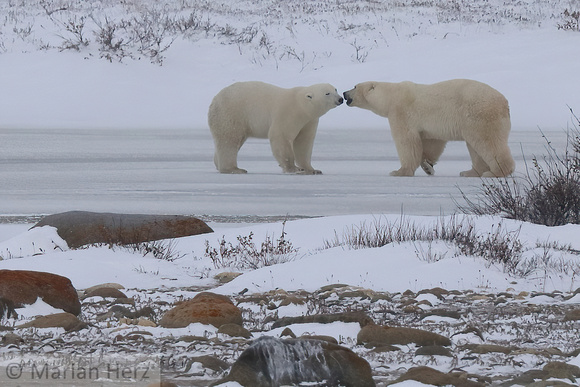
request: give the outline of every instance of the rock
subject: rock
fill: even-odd
[[[287,327],[281,332],[280,337],[285,337],[296,338],[296,336],[292,330],[289,328]]]
[[[194,363],[200,363],[204,368],[208,368],[216,372],[220,372],[224,371],[228,369],[230,365],[226,362],[215,357],[210,355],[203,355],[205,356],[190,357],[187,361],[184,373],[188,373]]]
[[[580,309],[576,309],[566,312],[564,319],[564,321],[575,321],[580,320]]]
[[[485,384],[469,380],[463,377],[451,374],[447,374],[425,366],[418,366],[410,369],[403,375],[396,380],[395,383],[399,383],[408,380],[413,380],[427,385],[444,386],[450,385],[457,387],[484,387]]]
[[[330,323],[338,321],[343,322],[354,322],[358,323],[362,326],[373,322],[369,316],[362,312],[345,312],[347,313],[326,314],[291,317],[284,317],[277,320],[273,323],[272,329],[286,326],[294,324],[313,323]]]
[[[215,279],[219,282],[223,284],[230,282],[239,276],[243,274],[244,273],[234,272],[223,272],[215,275],[214,278]]]
[[[39,297],[46,303],[55,308],[63,310],[74,315],[78,315],[81,311],[81,304],[79,300],[77,292],[68,278],[55,274],[43,272],[19,270],[0,270],[0,298],[11,301],[16,308],[34,304]]]
[[[17,326],[17,328],[48,328],[59,327],[63,328],[67,331],[74,331],[82,329],[86,327],[86,324],[79,320],[75,315],[68,313],[58,313],[39,317],[30,322]]]
[[[0,298],[0,319],[5,318],[3,317],[10,318],[14,318],[14,319],[18,318],[18,315],[15,310],[15,306],[13,301],[9,299],[4,298]]]
[[[168,239],[214,232],[211,228],[201,220],[193,217],[173,215],[151,215],[129,214],[99,213],[80,211],[73,211],[46,216],[33,227],[50,226],[55,227],[60,237],[64,239],[70,248],[76,248],[86,245],[103,243],[110,244],[119,244],[123,245],[164,239]]]
[[[98,287],[90,292],[86,292],[85,298],[92,297],[115,298],[127,299],[127,297],[124,293],[117,289],[110,287]]]
[[[284,385],[296,385],[302,383],[321,382],[325,381],[330,386],[339,385],[349,387],[360,387],[375,386],[372,376],[369,363],[347,348],[323,341],[304,339],[277,339],[272,337],[264,336],[254,341],[240,356],[234,364],[228,376],[221,383],[228,381],[237,382],[243,386],[262,387],[268,387]]]
[[[393,345],[404,345],[414,343],[420,346],[428,346],[432,345],[447,346],[451,345],[450,339],[441,335],[423,330],[411,328],[382,326],[376,325],[368,325],[363,327],[357,336],[357,341],[361,344],[368,344],[372,346]]]
[[[453,355],[450,350],[442,346],[434,345],[432,346],[425,346],[421,347],[416,350],[415,355],[432,356],[442,356],[453,357]]]
[[[23,343],[24,341],[22,337],[11,332],[8,332],[7,334],[2,337],[1,344],[6,346],[11,345],[17,345],[17,346]]]
[[[576,377],[580,377],[580,367],[562,362],[550,362],[543,367],[543,371],[548,372],[549,376],[558,379],[568,379],[572,381],[572,382],[576,382]]]
[[[195,296],[193,299],[179,303],[177,306],[167,312],[160,321],[159,325],[166,328],[178,328],[185,327],[192,323],[210,324],[218,328],[224,324],[231,323],[241,325],[243,324],[241,312],[232,302],[228,297],[208,292],[202,292]]]
[[[120,284],[116,283],[105,283],[101,284],[95,285],[94,286],[84,289],[84,294],[88,294],[97,289],[102,288],[113,288],[119,290],[124,289],[124,286]]]
[[[219,327],[218,332],[219,333],[225,334],[232,337],[242,337],[248,339],[252,337],[252,334],[246,329],[240,325],[238,324],[231,323],[227,323]]]
[[[483,354],[494,353],[498,353],[509,354],[514,349],[512,348],[499,345],[489,344],[475,344],[466,346],[471,350],[472,353]]]

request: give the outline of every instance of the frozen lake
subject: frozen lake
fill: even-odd
[[[213,142],[208,130],[54,130],[1,130],[0,135],[0,215],[39,215],[74,210],[224,216],[319,216],[349,214],[399,213],[427,215],[450,214],[457,210],[453,199],[461,201],[460,188],[465,192],[476,192],[482,181],[476,178],[459,178],[458,173],[470,167],[468,152],[463,143],[450,143],[436,167],[436,176],[426,176],[420,169],[414,178],[389,177],[388,173],[400,166],[388,129],[331,130],[320,126],[313,154],[313,165],[325,174],[316,176],[284,175],[271,154],[268,142],[264,140],[249,140],[240,151],[239,165],[250,172],[246,175],[220,175],[213,166]],[[538,129],[527,131],[512,131],[510,142],[518,173],[525,172],[524,156],[529,162],[533,155],[543,155],[545,144]],[[545,133],[554,145],[562,149],[565,143],[564,130]]]

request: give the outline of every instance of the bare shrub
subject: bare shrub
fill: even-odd
[[[219,241],[218,249],[209,245],[209,241],[205,240],[205,256],[211,259],[215,268],[228,268],[240,270],[255,269],[276,264],[287,262],[295,259],[299,249],[294,247],[291,242],[286,239],[285,222],[283,222],[282,231],[280,237],[274,241],[270,236],[266,236],[266,239],[257,247],[253,240],[253,235],[252,231],[248,236],[238,236],[236,245],[226,241],[224,237]]]
[[[456,255],[464,255],[477,256],[484,259],[490,264],[500,264],[504,271],[511,274],[518,274],[518,267],[524,251],[524,245],[519,239],[519,230],[511,231],[504,228],[501,223],[488,232],[478,233],[473,222],[470,218],[464,217],[459,220],[457,216],[452,216],[447,219],[442,217],[432,227],[420,226],[413,223],[402,215],[397,222],[385,222],[380,218],[371,223],[363,223],[359,226],[354,226],[346,230],[341,237],[336,234],[333,240],[324,242],[324,248],[331,248],[341,246],[356,249],[381,247],[391,243],[444,241],[456,248]],[[438,255],[431,251],[422,251],[417,251],[418,256],[425,257],[429,260],[440,260],[446,255]]]
[[[519,177],[487,180],[483,183],[481,192],[473,199],[469,198],[465,193],[461,192],[466,205],[457,205],[465,213],[479,215],[498,214],[504,217],[549,226],[557,226],[570,223],[575,224],[580,224],[580,138],[579,131],[580,121],[572,111],[574,127],[567,132],[567,144],[562,155],[555,149],[545,135],[547,154],[541,158],[533,157],[532,162],[532,168],[524,177]]]
[[[580,11],[571,11],[566,8],[562,15],[562,22],[557,25],[558,29],[565,30],[576,31],[580,31]]]

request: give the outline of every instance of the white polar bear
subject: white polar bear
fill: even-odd
[[[366,82],[358,84],[352,89],[343,93],[347,105],[369,110],[388,119],[401,164],[401,169],[391,172],[391,176],[412,176],[420,165],[427,174],[434,174],[433,165],[437,162],[445,147],[447,141],[465,141],[472,160],[472,169],[460,173],[461,176],[474,177],[501,177],[510,175],[516,167],[507,143],[511,126],[508,102],[502,94],[488,85],[472,80],[456,79],[428,85],[417,84],[410,82],[393,83],[379,82]]]
[[[237,167],[237,153],[248,137],[268,138],[274,156],[285,173],[321,174],[320,170],[315,170],[311,164],[311,156],[319,118],[333,108],[342,104],[343,98],[337,93],[336,88],[329,84],[318,84],[306,87],[298,87],[286,89],[262,82],[253,81],[235,83],[221,90],[214,98],[209,108],[208,121],[215,145],[214,162],[220,173],[246,173],[246,170]]]

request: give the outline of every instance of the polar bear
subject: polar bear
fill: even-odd
[[[274,156],[285,173],[314,174],[321,174],[321,171],[314,169],[311,164],[311,156],[319,118],[330,110],[342,104],[344,99],[337,93],[336,88],[329,84],[316,84],[311,86],[286,89],[258,81],[234,83],[220,91],[214,98],[209,108],[208,121],[215,145],[214,162],[220,173],[248,173],[237,167],[237,153],[248,137],[268,138]]]
[[[465,141],[472,161],[472,168],[459,174],[468,177],[501,177],[510,175],[516,167],[507,143],[511,125],[508,102],[502,94],[484,83],[465,79],[455,79],[429,85],[417,84],[410,82],[393,83],[379,82],[366,82],[358,84],[354,88],[343,93],[348,106],[357,107],[369,110],[388,119],[392,135],[402,167],[392,172],[391,176],[412,176],[420,165],[429,176],[434,173],[433,167],[444,150],[447,141]]]

